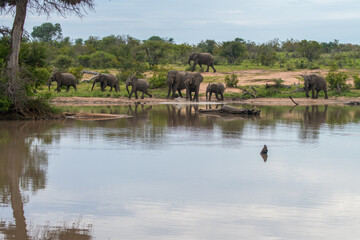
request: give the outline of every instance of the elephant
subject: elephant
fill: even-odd
[[[76,87],[77,81],[75,77],[75,76],[70,73],[65,73],[55,72],[50,78],[48,83],[49,89],[50,92],[50,87],[52,82],[55,81],[57,82],[57,86],[56,91],[59,92],[62,90],[60,89],[62,86],[66,86],[67,88],[66,92],[67,90],[68,92],[71,85],[77,92],[77,89]]]
[[[209,83],[206,90],[206,100],[211,101],[211,96],[214,92],[217,99],[218,100],[220,100],[218,96],[220,93],[221,99],[222,102],[224,99],[223,92],[224,94],[225,86],[221,83],[213,83],[211,84]],[[209,99],[208,96],[208,92],[209,94]]]
[[[206,72],[209,72],[209,66],[211,66],[215,74],[216,70],[213,65],[214,61],[214,58],[212,54],[208,53],[193,53],[189,56],[188,63],[191,67],[190,61],[192,60],[194,61],[193,64],[192,71],[194,71],[197,64],[199,64],[200,67],[202,67],[202,64],[206,64],[207,65],[207,69]]]
[[[176,95],[176,91],[178,91],[180,97],[182,98],[181,90],[185,89],[185,83],[184,83],[186,72],[181,72],[174,70],[170,70],[167,75],[168,93],[167,98],[169,99],[171,91],[172,91],[172,94],[171,99],[174,99]]]
[[[126,82],[126,89],[129,95],[129,100],[130,99],[132,94],[135,93],[135,98],[138,99],[137,92],[138,91],[142,92],[141,100],[142,99],[144,99],[144,93],[146,93],[151,99],[152,95],[149,93],[148,92],[149,84],[147,80],[145,79],[139,79],[135,76],[131,75],[133,76],[129,76]],[[132,86],[132,91],[131,89],[130,95],[129,93],[128,86]]]
[[[302,75],[302,76],[304,79],[304,88],[306,92],[306,97],[309,98],[309,95],[308,93],[311,89],[312,93],[312,99],[317,99],[319,91],[324,91],[325,95],[325,99],[328,99],[327,90],[327,84],[325,79],[321,76],[314,74],[310,74],[312,75]],[[315,89],[316,91],[316,96],[315,93]]]
[[[190,102],[192,99],[193,101],[191,92],[195,92],[194,97],[194,101],[199,102],[199,94],[200,84],[203,80],[203,76],[199,73],[187,73],[185,76],[185,81],[184,81],[186,89],[186,98],[188,101],[190,97]]]
[[[113,86],[116,92],[120,91],[119,82],[116,76],[112,74],[103,74],[101,73],[99,74],[92,79],[94,80],[93,85],[91,91],[93,91],[93,89],[96,83],[99,82],[100,82],[101,88],[102,93],[108,85],[109,87],[110,85],[110,92],[111,92],[113,88]]]

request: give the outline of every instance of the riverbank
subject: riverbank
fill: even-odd
[[[80,97],[56,97],[51,99],[51,103],[56,106],[95,106],[118,105],[126,105],[138,103],[143,104],[187,104],[194,103],[185,100],[184,98],[179,98],[171,100],[167,99],[157,98],[133,99],[129,99],[125,97],[113,98]],[[288,106],[295,105],[289,98],[258,98],[242,100],[226,100],[222,102],[215,101],[207,102],[204,97],[200,97],[200,102],[196,104],[213,104],[224,103],[229,104],[233,103],[255,105],[284,105],[282,106],[290,105]],[[356,101],[360,101],[360,97],[333,97],[335,98],[324,99],[320,99],[295,98],[294,101],[300,105],[343,105],[350,102]]]

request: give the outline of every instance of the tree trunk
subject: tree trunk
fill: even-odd
[[[19,71],[19,59],[20,47],[23,31],[26,15],[28,0],[16,0],[16,12],[15,16],[12,30],[11,35],[11,52],[10,52],[7,64],[7,68],[9,76],[9,88],[13,85],[17,75]]]

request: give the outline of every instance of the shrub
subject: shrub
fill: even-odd
[[[115,55],[101,51],[98,51],[90,55],[89,63],[90,67],[98,69],[103,68],[115,68],[119,66],[119,62],[117,60]]]
[[[227,87],[236,87],[239,81],[238,82],[237,76],[236,74],[232,74],[229,76],[228,74],[225,78],[225,83]]]
[[[35,88],[36,88],[42,85],[46,84],[49,79],[51,75],[51,74],[47,68],[36,68],[30,72],[32,76],[31,76],[34,81]]]
[[[0,97],[0,112],[6,112],[10,109],[11,105],[11,101],[6,97]]]
[[[74,75],[77,80],[77,81],[81,80],[83,73],[82,74],[83,68],[84,67],[80,66],[78,67],[73,67],[69,69],[69,72]]]
[[[285,66],[286,70],[289,71],[293,71],[295,69],[295,65],[291,63],[286,63]]]
[[[354,80],[354,84],[356,89],[360,89],[360,80],[359,76],[355,75],[353,76]]]
[[[64,55],[58,55],[55,60],[54,62],[54,66],[57,67],[60,71],[64,71],[66,72],[73,64],[73,60],[70,56]]]
[[[325,78],[329,85],[329,88],[332,90],[337,90],[338,94],[339,93],[342,91],[344,91],[349,90],[349,86],[345,83],[348,78],[347,74],[343,72],[336,72],[334,69],[330,70],[328,74]]]
[[[90,67],[90,57],[91,59],[90,55],[81,55],[77,57],[79,64],[85,67]]]
[[[149,79],[150,87],[151,89],[156,88],[165,87],[167,83],[167,74],[169,70],[168,68],[161,66],[154,65],[153,68],[153,76]]]

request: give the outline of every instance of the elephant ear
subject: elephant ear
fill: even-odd
[[[54,75],[54,76],[57,80],[61,78],[61,73],[60,72],[56,72]]]

